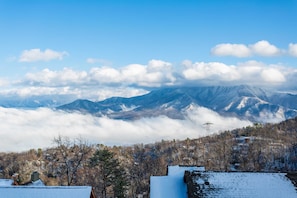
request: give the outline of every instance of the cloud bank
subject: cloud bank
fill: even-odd
[[[101,66],[103,67],[93,67],[88,70],[76,70],[69,68],[64,68],[60,70],[52,70],[47,68],[40,71],[27,73],[22,79],[15,81],[10,81],[7,79],[0,79],[0,95],[14,95],[22,97],[26,97],[40,95],[70,95],[74,98],[81,98],[95,100],[102,100],[114,96],[129,97],[144,94],[154,88],[173,86],[197,86],[238,85],[245,84],[253,86],[258,86],[266,88],[281,88],[292,89],[296,88],[297,69],[288,67],[281,64],[267,64],[257,61],[248,61],[230,65],[220,62],[193,62],[186,60],[179,65],[160,60],[152,60],[145,64],[132,64],[121,67]],[[294,53],[295,46],[292,45],[291,53]]]
[[[213,111],[200,107],[195,107],[188,111],[187,120],[175,120],[164,116],[153,118],[144,118],[139,120],[133,121],[114,120],[104,117],[94,117],[90,115],[85,115],[77,113],[67,113],[59,111],[55,111],[45,108],[41,108],[34,110],[25,110],[9,108],[0,108],[0,136],[1,142],[0,147],[0,151],[22,151],[30,149],[44,148],[53,146],[52,142],[53,138],[59,135],[66,136],[72,138],[83,137],[91,143],[102,143],[108,145],[128,145],[138,143],[152,143],[156,141],[178,139],[195,138],[215,133],[221,130],[231,129],[251,125],[252,123],[234,118],[223,118]],[[203,124],[209,122],[213,123],[208,133]]]
[[[71,98],[82,98],[94,100],[102,100],[114,96],[118,96],[129,97],[143,94],[154,88],[174,86],[197,86],[236,85],[245,84],[253,86],[258,86],[266,88],[284,88],[289,90],[296,88],[295,81],[297,77],[297,69],[281,63],[273,64],[267,64],[253,60],[231,64],[226,64],[222,62],[205,62],[201,61],[193,62],[189,60],[182,61],[181,63],[172,63],[162,60],[153,59],[144,64],[132,64],[114,67],[110,61],[91,57],[85,60],[88,65],[95,65],[92,68],[79,70],[68,67],[56,70],[45,68],[38,71],[35,67],[33,72],[29,72],[17,80],[12,80],[0,76],[0,96],[8,95],[13,96],[27,97],[39,95],[71,95]],[[255,56],[267,57],[276,56],[286,56],[297,57],[297,43],[290,43],[287,50],[279,48],[265,40],[261,40],[253,44],[222,43],[217,45],[210,50],[212,54],[218,56],[252,57]],[[61,60],[69,54],[64,51],[56,51],[49,49],[43,51],[40,49],[30,49],[22,52],[19,58],[19,62],[33,62],[40,61]]]
[[[280,49],[274,45],[265,40],[261,40],[253,44],[248,45],[242,44],[237,44],[225,43],[219,44],[212,48],[211,50],[211,54],[217,56],[232,56],[242,58],[244,57],[259,56],[267,57],[278,56],[286,54],[293,56],[296,56],[296,44],[289,44],[288,50],[284,50]]]

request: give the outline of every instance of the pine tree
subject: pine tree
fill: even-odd
[[[114,188],[113,186],[114,196],[116,198],[125,198],[126,196],[126,191],[129,184],[129,182],[127,178],[126,173],[123,167],[119,166],[119,167],[115,169],[114,176],[115,176],[114,181]]]
[[[91,167],[97,167],[99,172],[99,173],[98,177],[102,179],[101,180],[99,186],[101,189],[101,193],[103,198],[106,198],[107,192],[107,188],[112,186],[114,191],[115,197],[125,197],[125,187],[127,186],[127,182],[125,179],[126,172],[121,168],[119,163],[117,159],[115,157],[114,159],[114,154],[107,149],[106,148],[102,150],[97,150],[94,154],[90,159],[90,163]]]

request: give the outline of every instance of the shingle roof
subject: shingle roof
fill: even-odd
[[[286,173],[279,173],[233,172],[209,172],[200,167],[192,167],[174,166],[172,167],[168,167],[168,176],[151,176],[150,181],[150,198],[161,198],[165,197],[176,198],[196,197],[225,198],[264,198],[262,197],[277,198],[283,197],[290,198],[297,198],[297,192],[292,182],[286,177]]]
[[[285,173],[262,173],[240,172],[201,172],[199,176],[195,178],[197,184],[199,185],[198,190],[201,195],[206,195],[207,197],[234,198],[240,197],[243,198],[247,198],[251,197],[256,198],[260,198],[264,197],[275,198],[283,197],[290,198],[297,197],[297,193],[294,186],[291,181],[287,178]]]

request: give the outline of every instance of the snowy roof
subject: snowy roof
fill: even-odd
[[[0,195],[6,198],[13,198],[17,197],[28,198],[41,198],[39,197],[46,198],[90,198],[92,189],[90,186],[4,186],[6,187],[1,186],[0,189]]]
[[[168,166],[168,176],[178,176],[183,178],[184,174],[184,173],[186,170],[189,171],[205,171],[205,167],[189,166],[181,166],[177,165],[175,166]]]
[[[195,173],[193,177],[195,179],[195,183],[199,185],[195,194],[199,194],[203,197],[235,198],[241,197],[242,198],[247,198],[251,197],[256,198],[260,198],[264,197],[275,198],[283,197],[290,198],[297,197],[297,192],[291,181],[286,177],[286,173],[263,173],[241,172],[206,172],[203,167],[168,166],[168,176],[151,176],[150,181],[150,198],[162,198],[166,197],[175,198],[188,198],[187,189],[188,191],[187,185],[184,181],[184,175],[185,171],[189,171]]]
[[[205,171],[204,167],[186,166],[168,166],[168,176],[151,176],[150,179],[150,197],[153,198],[162,198],[166,197],[175,198],[187,198],[187,187],[183,179],[185,170],[192,171]]]
[[[294,186],[291,181],[287,178],[285,173],[262,173],[232,172],[228,173],[224,172],[204,172],[196,180],[197,184],[200,184],[200,189],[199,193],[206,195],[207,197],[211,197],[230,198],[235,197],[247,197],[260,198],[264,197],[275,198],[283,197],[290,198],[297,198],[297,193]],[[209,181],[209,185],[205,185],[205,180]]]
[[[7,186],[13,186],[13,179],[0,179],[0,187]],[[45,186],[45,185],[41,179],[39,179],[35,181],[31,181],[23,185],[30,186]]]
[[[37,179],[39,180],[29,182],[27,185],[28,186],[45,186],[44,182],[40,179]]]
[[[0,179],[0,187],[5,186],[11,186],[13,184],[13,180],[11,179]]]

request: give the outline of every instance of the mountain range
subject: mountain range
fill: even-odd
[[[186,115],[187,110],[193,106],[205,107],[214,111],[223,116],[231,116],[254,122],[270,122],[274,120],[285,120],[297,116],[297,95],[290,93],[283,93],[245,85],[239,86],[223,86],[201,87],[180,87],[162,88],[152,91],[147,94],[128,98],[120,97],[114,97],[95,102],[88,100],[80,99],[70,103],[57,107],[58,110],[63,110],[68,112],[77,111],[91,114],[95,116],[106,116],[113,119],[133,120],[145,117],[167,116],[174,119],[184,119]]]
[[[12,108],[33,109],[41,107],[54,108],[70,102],[74,100],[76,98],[71,95],[49,95],[23,96],[19,96],[15,94],[16,95],[0,95],[0,107],[11,108]]]

